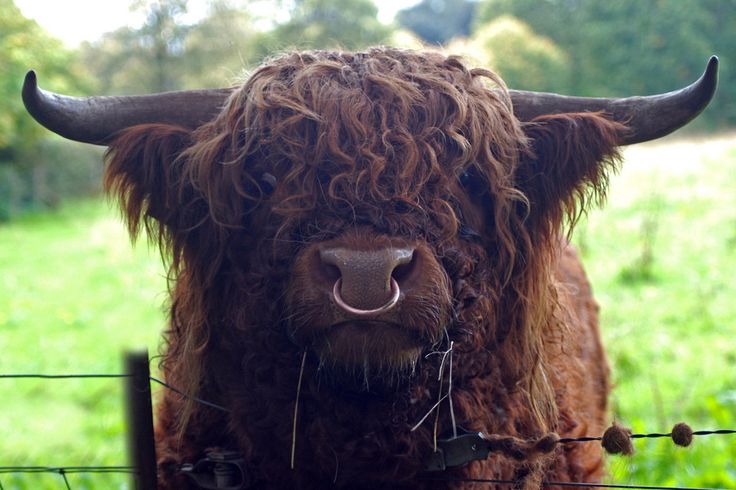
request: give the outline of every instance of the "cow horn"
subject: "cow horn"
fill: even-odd
[[[113,96],[73,97],[61,95],[46,91],[38,87],[36,73],[31,70],[26,75],[22,92],[23,101],[27,110],[41,125],[66,138],[77,141],[101,145],[107,145],[119,131],[134,125],[149,123],[164,123],[175,124],[192,130],[215,117],[232,91],[227,89],[181,91],[137,96]]]
[[[718,78],[718,58],[712,55],[702,76],[689,86],[667,93],[648,96],[637,96],[625,98],[594,98],[566,96],[556,94],[510,90],[515,115],[519,120],[527,122],[538,116],[548,114],[578,112],[594,112],[601,111],[611,115],[614,119],[627,125],[631,130],[623,136],[621,144],[627,145],[652,140],[666,135],[685,125],[703,111],[711,100],[716,90]]]
[[[105,145],[120,131],[135,124],[154,123],[170,123],[193,129],[215,117],[233,89],[190,90],[137,96],[113,96],[73,97],[56,94],[38,88],[35,71],[29,71],[25,78],[22,95],[27,110],[40,124],[63,137],[82,142]],[[718,58],[712,55],[702,76],[692,84],[684,88],[664,94],[623,98],[599,98],[579,97],[537,92],[510,90],[515,114],[521,121],[530,121],[538,116],[557,113],[602,111],[611,115],[616,120],[627,124],[631,130],[622,138],[622,144],[633,144],[662,137],[685,125],[704,110],[714,95],[718,77]]]

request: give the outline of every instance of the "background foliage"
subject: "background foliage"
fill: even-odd
[[[144,14],[145,21],[138,27],[122,27],[76,49],[65,48],[32,21],[24,18],[11,0],[0,0],[0,68],[3,74],[0,86],[0,221],[23,210],[57,205],[66,195],[76,196],[98,190],[95,170],[100,151],[51,139],[41,145],[40,140],[50,136],[27,117],[18,97],[20,81],[29,66],[38,69],[44,88],[72,94],[108,94],[139,93],[229,85],[241,81],[246,72],[274,53],[295,48],[335,48],[358,49],[377,44],[436,49],[462,54],[473,62],[495,69],[512,88],[598,96],[619,96],[665,92],[688,84],[700,74],[711,53],[721,56],[721,85],[713,105],[688,131],[702,131],[735,126],[736,115],[736,0],[620,0],[609,2],[588,0],[424,0],[400,12],[392,25],[380,23],[373,0],[213,0],[205,17],[185,22],[188,0],[133,0],[131,8]],[[54,158],[57,153],[65,154],[65,159]]]
[[[685,1],[681,0],[620,0],[605,2],[590,0],[481,0],[474,23],[477,29],[502,15],[511,15],[528,24],[533,31],[550,39],[568,55],[570,62],[563,91],[583,95],[608,95],[617,96],[666,92],[694,79],[702,72],[705,60],[714,53],[722,57],[721,85],[712,110],[704,120],[711,126],[736,123],[736,78],[734,53],[736,48],[736,0]],[[525,88],[523,79],[509,81],[509,85]]]
[[[11,0],[0,0],[0,221],[5,220],[23,209],[54,206],[66,195],[77,195],[99,188],[99,152],[83,149],[55,138],[48,138],[48,133],[28,117],[20,98],[20,86],[28,67],[38,67],[44,74],[44,83],[52,90],[70,93],[91,90],[90,73],[75,61],[75,54],[62,46],[61,42],[48,35],[34,22],[24,18]],[[86,177],[93,173],[92,180]]]

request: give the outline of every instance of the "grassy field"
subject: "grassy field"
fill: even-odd
[[[88,201],[65,206],[57,212],[27,217],[0,229],[0,373],[121,373],[123,350],[146,348],[155,353],[163,324],[164,279],[159,257],[142,244],[132,249],[121,223],[107,205],[98,201]],[[21,465],[126,465],[122,381],[113,380],[0,380],[0,466]],[[0,475],[0,481],[5,489],[64,489],[64,481],[57,475]],[[68,475],[72,490],[123,488],[127,478],[121,475]]]
[[[627,149],[624,170],[613,180],[608,205],[594,212],[579,226],[574,239],[581,250],[602,309],[602,324],[616,387],[612,397],[612,416],[637,432],[667,432],[675,422],[686,421],[697,429],[736,428],[736,171],[736,136],[699,141],[671,141]],[[140,244],[132,249],[115,212],[99,201],[86,201],[68,205],[53,213],[29,216],[0,228],[0,373],[120,373],[123,350],[144,347],[156,353],[163,321],[165,281],[157,253]],[[0,380],[0,465],[125,465],[123,397],[120,380]],[[697,437],[692,448],[676,448],[666,440],[637,441],[634,457],[610,457],[611,480],[616,483],[736,488],[736,436]],[[65,489],[65,483],[59,475],[0,475],[3,489]],[[68,475],[72,490],[126,488],[126,478],[118,475]]]
[[[602,326],[616,386],[612,399],[613,416],[637,432],[668,432],[674,423],[684,421],[699,429],[736,428],[736,246],[736,136],[697,141],[668,141],[628,148],[622,173],[613,180],[606,208],[593,212],[575,235],[602,310]],[[667,439],[635,442],[637,452],[632,458],[611,458],[612,480],[624,483],[736,488],[736,436],[713,436],[697,439],[690,449],[677,448]]]

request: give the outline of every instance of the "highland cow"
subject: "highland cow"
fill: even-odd
[[[661,95],[620,99],[592,99],[507,90],[501,80],[487,69],[469,69],[457,57],[377,47],[365,52],[294,52],[266,62],[240,87],[218,91],[171,93],[150,96],[71,98],[38,90],[31,72],[23,92],[29,111],[47,127],[69,138],[108,146],[105,186],[120,201],[132,237],[143,232],[158,242],[170,267],[170,320],[162,366],[166,381],[188,396],[166,390],[159,405],[156,434],[160,489],[198,488],[193,477],[216,486],[215,473],[229,464],[199,466],[211,475],[193,475],[192,463],[232,450],[240,472],[219,482],[221,488],[466,488],[470,479],[511,481],[515,487],[538,488],[543,481],[599,482],[603,474],[601,448],[590,444],[558,444],[558,438],[601,434],[607,425],[608,366],[598,331],[597,307],[576,252],[565,237],[587,207],[604,199],[608,177],[619,163],[618,146],[658,138],[686,124],[706,106],[715,90],[717,62],[712,58],[703,77],[685,89]],[[486,451],[455,461],[444,443],[482,432]],[[192,400],[194,396],[221,406],[224,410]]]

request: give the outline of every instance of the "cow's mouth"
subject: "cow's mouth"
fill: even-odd
[[[335,324],[314,336],[312,346],[320,361],[320,368],[328,378],[354,391],[368,391],[389,386],[396,386],[411,378],[426,343],[416,332],[394,323],[366,320],[353,320]]]
[[[364,366],[366,363],[395,370],[412,367],[416,362],[422,350],[423,341],[414,331],[403,328],[399,325],[387,322],[364,320],[354,320],[338,323],[326,329],[315,337],[314,347],[324,364],[335,364],[347,367],[356,366]]]

